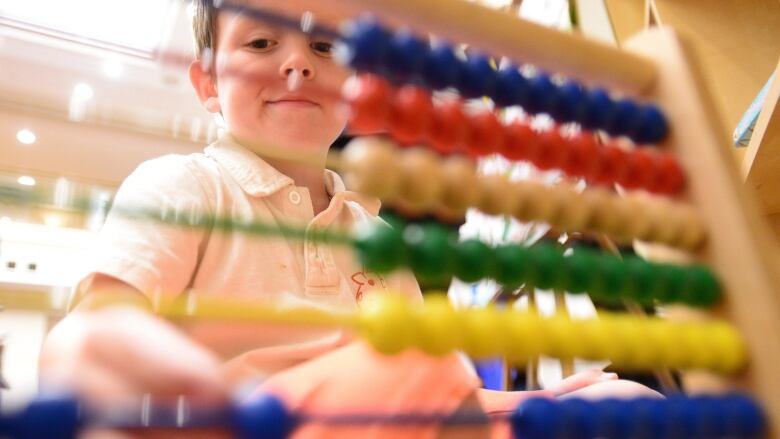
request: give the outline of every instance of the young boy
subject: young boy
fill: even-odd
[[[178,328],[143,310],[161,294],[212,295],[269,301],[281,307],[309,306],[343,311],[356,309],[369,279],[376,287],[401,291],[418,301],[423,299],[412,276],[403,274],[383,279],[357,265],[350,251],[314,242],[254,237],[237,232],[186,228],[134,220],[112,213],[103,227],[92,273],[79,283],[74,300],[77,308],[51,332],[41,354],[41,379],[43,387],[69,387],[92,403],[108,406],[133,405],[149,394],[158,400],[173,401],[184,395],[193,404],[223,404],[235,387],[249,379],[264,379],[263,389],[279,394],[292,410],[334,413],[450,412],[481,408],[487,411],[510,410],[525,393],[477,393],[478,381],[455,354],[435,359],[413,351],[390,357],[380,355],[338,330],[307,330],[283,327],[199,322]],[[346,190],[339,176],[324,168],[328,148],[346,126],[346,116],[337,99],[317,92],[322,89],[338,90],[350,73],[333,60],[332,42],[251,19],[246,14],[215,11],[206,0],[196,2],[194,29],[200,55],[209,49],[212,62],[195,61],[189,71],[193,87],[207,110],[224,118],[228,133],[200,154],[164,157],[144,163],[124,182],[115,199],[115,207],[158,209],[176,215],[206,214],[230,217],[234,220],[284,224],[315,230],[325,229],[348,230],[375,219],[380,203]],[[422,437],[481,437],[487,430],[425,426],[413,428],[373,427],[330,429],[311,424],[298,430],[295,437],[319,437],[328,432],[340,437],[388,437],[395,435]],[[297,17],[310,10],[320,23],[339,20],[318,2],[257,0],[246,3],[256,7],[270,7]],[[141,307],[116,306],[98,311],[83,311],[92,300],[107,292],[121,292]],[[550,396],[616,378],[599,372],[570,379]],[[285,161],[259,145],[283,145],[301,161]],[[615,391],[642,391],[628,383]]]

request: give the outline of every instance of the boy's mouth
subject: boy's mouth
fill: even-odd
[[[316,102],[303,96],[293,95],[286,95],[275,99],[266,100],[266,104],[271,105],[284,105],[304,107],[319,107],[320,105]]]

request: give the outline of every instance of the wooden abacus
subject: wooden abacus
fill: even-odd
[[[769,424],[767,438],[780,431],[780,378],[771,369],[780,357],[780,344],[764,340],[780,330],[780,307],[777,247],[731,161],[726,131],[719,125],[696,63],[684,42],[669,29],[651,30],[635,37],[623,52],[573,35],[557,32],[460,0],[342,0],[354,8],[492,53],[565,75],[568,83],[559,85],[543,72],[527,79],[511,68],[496,73],[480,56],[468,63],[455,58],[449,46],[432,47],[411,32],[392,34],[372,19],[359,19],[346,31],[347,59],[354,68],[385,74],[399,89],[378,78],[364,77],[345,98],[352,104],[355,128],[386,129],[401,143],[429,143],[441,154],[464,153],[475,156],[499,153],[595,182],[676,197],[671,201],[635,191],[622,198],[602,190],[575,191],[477,176],[472,164],[461,157],[443,160],[427,150],[399,151],[387,141],[361,139],[348,147],[338,162],[348,179],[358,188],[412,213],[432,212],[443,218],[460,217],[469,206],[526,220],[542,220],[567,230],[598,231],[624,242],[639,239],[678,248],[674,257],[687,262],[685,268],[630,260],[617,269],[615,260],[603,255],[568,257],[546,247],[505,246],[492,250],[473,242],[454,244],[438,230],[419,228],[413,234],[383,229],[362,237],[339,240],[354,246],[366,265],[385,271],[406,263],[422,276],[451,276],[474,279],[489,275],[503,282],[565,287],[578,293],[599,282],[607,295],[633,294],[654,283],[656,290],[643,299],[706,305],[721,301],[713,313],[731,320],[744,335],[744,344],[730,327],[717,323],[707,326],[667,325],[657,321],[629,321],[619,316],[603,316],[602,325],[556,318],[545,322],[490,310],[464,311],[461,316],[437,301],[423,312],[391,299],[355,318],[308,313],[283,316],[274,311],[246,306],[231,308],[218,303],[197,308],[206,316],[292,320],[357,327],[378,349],[392,353],[413,344],[436,354],[460,347],[477,356],[504,353],[519,360],[540,353],[611,359],[622,367],[647,367],[657,363],[675,367],[704,368],[737,375],[722,383],[751,391],[763,403]],[[663,153],[627,148],[623,141],[600,147],[581,134],[569,138],[555,129],[537,135],[521,124],[505,127],[490,113],[468,116],[456,104],[432,104],[429,93],[416,85],[401,86],[407,80],[435,89],[456,86],[464,97],[490,96],[500,105],[521,104],[532,113],[548,113],[562,120],[632,138],[636,144],[657,143]],[[532,340],[535,331],[546,331],[550,344],[533,345],[520,354],[507,348],[524,336]],[[619,341],[637,344],[637,335],[655,334],[641,353],[627,351],[608,335],[627,329]],[[431,340],[459,322],[467,328],[463,339]],[[604,91],[583,89],[574,79],[593,85],[613,87],[611,92],[626,96],[617,100]],[[571,333],[590,335],[590,345],[571,344]],[[272,402],[263,414],[284,417],[284,411]],[[457,261],[444,264],[436,255],[450,252]],[[173,306],[166,315],[194,316]],[[670,343],[678,339],[689,352],[681,352]],[[718,281],[701,265],[706,264],[717,274]],[[222,8],[240,7],[227,2],[217,2]],[[482,259],[495,265],[475,268]],[[596,280],[583,273],[594,267]],[[270,17],[258,10],[254,15],[261,20]],[[411,50],[400,58],[392,51]],[[659,288],[652,279],[665,279]]]
[[[698,212],[705,241],[688,254],[687,259],[707,264],[717,273],[724,287],[725,299],[713,313],[731,320],[744,335],[749,357],[749,368],[728,382],[734,386],[748,389],[764,403],[771,427],[767,437],[773,437],[780,432],[780,377],[773,369],[780,357],[780,343],[775,342],[772,335],[780,329],[780,277],[777,246],[769,229],[760,216],[752,193],[745,189],[729,149],[728,134],[714,113],[714,107],[694,56],[682,38],[669,29],[653,29],[639,34],[625,45],[626,50],[619,50],[572,35],[561,33],[468,3],[443,0],[420,2],[409,0],[367,0],[352,4],[437,35],[516,60],[520,60],[594,85],[611,86],[616,91],[660,106],[668,118],[669,134],[658,146],[678,159],[687,174],[685,190],[675,198]]]

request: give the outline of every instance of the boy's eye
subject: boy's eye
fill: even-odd
[[[310,43],[311,49],[317,53],[324,56],[331,56],[333,49],[333,44],[329,42],[323,41],[315,41]]]
[[[268,39],[260,38],[262,39],[256,39],[251,41],[248,45],[250,48],[258,50],[268,50],[272,48],[278,44],[276,41]]]

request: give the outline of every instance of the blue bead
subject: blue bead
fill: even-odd
[[[613,117],[612,112],[614,108],[613,101],[604,89],[593,89],[588,94],[586,99],[587,111],[584,112],[577,121],[586,129],[592,130],[596,129],[600,129],[606,126]]]
[[[689,402],[688,398],[677,396],[669,396],[666,401],[667,425],[667,434],[669,439],[688,439],[694,437],[695,425],[695,417],[694,408]]]
[[[401,30],[392,37],[389,55],[386,61],[387,70],[394,76],[394,79],[405,82],[420,76],[429,50],[428,44],[420,39],[410,31],[406,30]]]
[[[645,105],[641,107],[639,117],[639,123],[634,133],[628,133],[637,143],[657,143],[663,140],[666,136],[668,132],[668,125],[665,117],[658,107],[654,105]]]
[[[550,114],[557,104],[558,98],[558,93],[557,86],[553,84],[548,75],[543,73],[539,73],[529,80],[530,90],[528,102],[524,108],[528,113],[535,114],[544,112]]]
[[[544,398],[532,398],[521,403],[513,413],[510,419],[513,434],[515,438],[530,439],[555,439],[562,438],[562,428],[561,421],[563,413],[560,406],[557,402]]]
[[[598,437],[598,413],[597,409],[593,403],[580,399],[568,399],[560,402],[563,413],[562,425],[563,431],[562,437],[573,439],[592,439]]]
[[[68,396],[44,396],[31,403],[21,412],[11,418],[7,425],[9,436],[15,439],[43,439],[60,438],[64,439],[75,438],[80,425],[79,404],[75,398]]]
[[[356,70],[377,72],[378,73],[385,73],[385,65],[390,46],[390,35],[371,15],[364,15],[357,20],[350,23],[346,28],[346,32],[344,40],[348,48],[345,62]]]
[[[644,398],[638,398],[630,401],[633,423],[633,436],[639,439],[661,439],[667,437],[668,423],[666,414],[668,407],[663,400]]]
[[[426,86],[434,90],[439,90],[451,87],[456,87],[460,79],[461,71],[461,62],[456,56],[451,45],[435,45],[428,53],[423,66],[423,78]]]
[[[725,427],[723,424],[723,416],[725,412],[722,399],[709,396],[698,396],[690,399],[690,403],[693,405],[694,419],[694,437],[709,438],[715,438],[722,437]]]
[[[613,117],[604,128],[609,133],[614,136],[625,135],[632,132],[635,132],[641,121],[640,110],[639,106],[631,100],[627,99],[622,99],[615,103],[612,111]]]
[[[281,400],[271,394],[264,394],[246,403],[238,405],[233,412],[233,423],[234,431],[240,439],[286,439],[296,426],[296,419],[287,409]]]
[[[458,82],[458,86],[461,96],[468,98],[478,98],[484,96],[493,96],[497,83],[497,73],[490,64],[490,58],[483,54],[471,54],[463,65],[461,71],[461,76]]]
[[[760,406],[752,399],[746,396],[738,395],[732,395],[725,398],[723,404],[724,412],[724,428],[723,437],[757,438],[764,437],[766,433],[766,418]]]
[[[582,86],[574,82],[568,82],[558,89],[558,101],[552,115],[554,119],[563,122],[571,122],[579,119],[581,115],[587,112],[587,106],[586,95],[582,88]]]
[[[529,87],[527,79],[520,73],[518,67],[513,64],[502,69],[497,72],[497,81],[495,91],[491,97],[496,105],[502,107],[515,106],[513,105],[525,106],[527,102],[529,94]]]
[[[624,400],[614,399],[605,399],[598,402],[597,406],[597,437],[602,437],[612,439],[629,439],[632,435],[632,414],[629,406]]]

